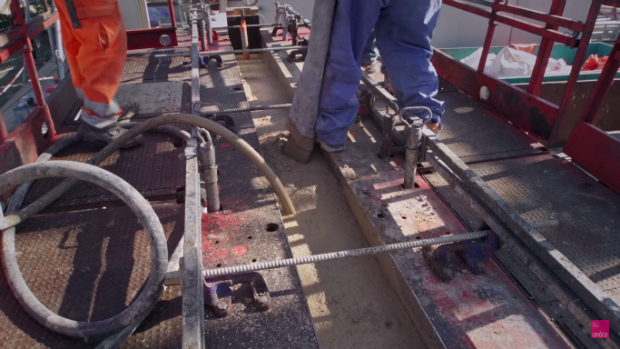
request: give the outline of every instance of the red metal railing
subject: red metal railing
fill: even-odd
[[[18,166],[34,161],[40,152],[45,149],[58,138],[57,132],[62,124],[54,122],[41,87],[33,55],[33,48],[31,40],[55,23],[59,17],[56,11],[42,14],[26,22],[19,1],[12,1],[10,9],[13,17],[13,28],[0,34],[0,62],[4,62],[13,54],[22,49],[26,69],[30,77],[37,106],[20,125],[9,134],[3,119],[0,115],[0,172],[7,171]],[[172,0],[167,0],[171,16],[171,27],[130,31],[126,32],[128,36],[129,49],[177,46],[176,21]],[[171,44],[164,46],[160,39],[162,35],[169,35]]]
[[[620,192],[620,139],[614,137],[594,125],[598,115],[620,67],[620,36],[615,45],[586,106],[584,115],[571,132],[570,125],[566,124],[568,111],[571,106],[581,69],[586,59],[588,48],[599,12],[603,4],[614,6],[620,5],[619,0],[592,0],[585,22],[576,21],[562,16],[567,0],[553,0],[550,10],[548,14],[521,7],[510,5],[500,0],[469,0],[465,2],[461,0],[444,0],[444,4],[490,19],[478,69],[474,70],[456,61],[439,50],[432,58],[439,75],[473,98],[480,99],[481,87],[487,87],[491,94],[481,100],[501,115],[537,137],[554,142],[565,141],[570,133],[564,152],[572,157],[572,161],[583,168],[615,190]],[[542,37],[537,56],[536,62],[527,91],[484,73],[484,69],[494,34],[496,23],[502,23]],[[551,103],[539,97],[546,68],[555,42],[562,43],[577,49],[572,69],[559,105]],[[507,17],[499,12],[511,14],[543,22],[543,27],[518,19]],[[559,32],[560,27],[570,29],[575,35]],[[487,6],[482,8],[471,3]]]
[[[549,14],[509,4],[501,0],[488,1],[484,0],[443,0],[444,4],[490,19],[484,43],[480,63],[476,72],[471,72],[469,68],[464,66],[456,67],[456,62],[440,52],[433,59],[439,75],[474,98],[480,99],[480,88],[487,87],[490,92],[490,98],[482,100],[502,115],[523,129],[542,139],[553,141],[561,141],[560,134],[565,126],[565,118],[576,87],[580,71],[585,60],[589,44],[598,14],[603,3],[614,2],[610,0],[592,0],[586,21],[582,22],[562,16],[567,0],[553,0]],[[536,62],[527,91],[483,73],[497,23],[501,23],[542,37]],[[573,67],[568,79],[565,92],[559,105],[541,99],[539,95],[546,67],[555,41],[577,49]],[[517,18],[512,18],[502,13],[515,15],[542,22],[543,27]],[[572,30],[573,34],[557,31],[560,27]]]
[[[598,114],[619,70],[620,64],[620,37],[618,37],[598,82],[592,93],[591,97],[586,105],[585,112],[581,121],[573,131],[564,150],[567,155],[571,156],[573,161],[615,190],[620,192],[620,139],[615,138],[608,133],[593,125],[596,121]]]

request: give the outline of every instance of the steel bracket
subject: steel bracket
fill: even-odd
[[[262,275],[256,272],[251,273],[205,279],[203,288],[204,292],[204,301],[215,313],[218,317],[224,317],[228,315],[232,304],[232,287],[241,284],[248,284],[251,288],[255,308],[259,311],[265,311],[269,309],[270,300],[269,289]]]
[[[499,237],[494,233],[490,233],[487,237],[471,240],[437,245],[427,246],[422,249],[424,258],[435,275],[443,281],[451,281],[456,275],[461,268],[461,259],[473,274],[485,274],[485,263],[490,259],[498,248],[499,244]]]

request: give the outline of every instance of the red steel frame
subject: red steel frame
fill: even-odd
[[[620,192],[620,139],[613,137],[606,132],[593,125],[596,121],[597,116],[615,78],[620,66],[620,37],[618,37],[598,82],[586,106],[584,115],[581,121],[574,129],[564,150],[567,155],[571,156],[573,161],[615,190]]]
[[[620,5],[617,0],[592,0],[585,23],[562,17],[567,0],[553,0],[550,10],[548,14],[521,7],[510,5],[502,0],[471,0],[471,2],[487,5],[490,11],[460,0],[443,0],[444,4],[490,19],[478,70],[474,70],[461,64],[440,51],[436,51],[433,61],[439,75],[473,98],[480,99],[480,89],[484,86],[490,90],[490,97],[482,101],[516,125],[536,136],[553,142],[560,141],[559,135],[564,125],[567,112],[574,94],[580,72],[586,57],[587,51],[597,17],[603,4],[614,6]],[[620,67],[620,37],[619,37],[601,74],[598,82],[587,105],[581,122],[574,128],[565,148],[565,153],[572,157],[573,162],[580,166],[615,190],[620,192],[620,140],[593,125],[603,103]],[[484,68],[495,30],[496,23],[502,23],[535,34],[542,36],[536,62],[530,82],[526,90],[517,87],[484,73]],[[555,41],[577,48],[575,59],[560,106],[544,100],[539,97],[546,67]],[[517,19],[506,17],[499,11],[546,23],[543,27]],[[581,34],[580,39],[557,31],[560,26]]]
[[[3,119],[0,115],[0,174],[21,165],[33,162],[41,152],[59,138],[58,132],[61,125],[54,122],[41,87],[33,55],[33,48],[31,40],[59,20],[58,12],[45,13],[25,22],[23,13],[18,1],[13,1],[10,8],[13,15],[14,27],[6,32],[0,34],[0,63],[6,61],[13,54],[22,49],[25,66],[31,80],[37,106],[17,128],[9,134]],[[127,31],[129,49],[139,49],[163,47],[158,39],[164,34],[170,35],[171,41],[170,46],[177,46],[176,23],[173,1],[168,0],[171,17],[171,27]],[[46,126],[47,132],[41,132]]]
[[[539,138],[555,142],[560,141],[559,134],[562,127],[576,87],[578,77],[584,62],[596,20],[602,4],[613,2],[613,0],[592,0],[586,21],[584,23],[562,16],[567,0],[553,0],[549,14],[507,4],[503,0],[483,1],[471,1],[476,3],[488,5],[488,10],[460,0],[443,0],[444,4],[490,19],[482,53],[480,64],[477,71],[463,65],[439,51],[432,57],[439,76],[451,83],[475,99],[480,99],[480,88],[486,86],[490,92],[490,97],[483,102],[518,126]],[[524,90],[484,73],[484,65],[490,49],[495,29],[496,23],[502,23],[542,37],[536,64],[528,88]],[[562,43],[577,48],[575,60],[562,101],[559,106],[538,97],[544,76],[545,68],[548,62],[554,42]],[[544,26],[536,25],[523,20],[507,16],[499,12],[503,12],[543,22]],[[581,38],[558,31],[559,26],[581,34]]]
[[[128,49],[131,50],[156,48],[173,47],[178,45],[177,32],[176,34],[177,26],[175,15],[173,0],[168,0],[168,5],[171,18],[171,27],[145,29],[127,30]],[[161,35],[168,35],[172,42],[167,46],[163,46],[160,41]]]

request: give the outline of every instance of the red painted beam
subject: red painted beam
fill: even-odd
[[[535,25],[526,21],[508,17],[501,14],[496,14],[494,21],[508,25],[539,36],[550,39],[559,43],[561,43],[571,47],[577,47],[579,40],[564,33],[554,30],[547,29],[541,26]],[[492,17],[492,12],[462,2],[457,0],[444,0],[443,3],[450,6],[487,18]]]
[[[606,132],[586,122],[581,122],[574,129],[563,151],[571,157],[573,162],[580,166],[601,181],[606,184],[614,190],[620,193],[620,140],[611,136]]]
[[[175,27],[164,27],[160,28],[143,29],[131,30],[127,30],[127,34],[128,50],[147,49],[156,48],[175,47],[178,45],[178,41]],[[163,46],[160,41],[161,35],[168,35],[171,40],[171,44],[167,46]]]
[[[583,121],[596,124],[596,117],[616,77],[620,64],[620,36],[619,36],[609,56],[609,58],[602,71],[599,79],[585,108],[585,112],[583,117]]]
[[[528,92],[534,95],[539,95],[547,65],[554,46],[554,44],[552,40],[546,38],[542,38],[537,57],[528,88]],[[550,10],[550,14],[561,15],[565,8],[566,0],[553,0]],[[558,25],[548,23],[545,28],[556,30],[558,29]]]
[[[581,32],[584,30],[584,24],[579,21],[561,16],[562,12],[554,13],[556,11],[550,11],[550,14],[548,14],[522,7],[501,3],[495,3],[491,6],[498,11],[505,12],[520,16],[529,18],[533,20],[540,21],[553,26],[557,29],[557,27],[562,27]],[[551,29],[549,26],[547,29]]]
[[[435,50],[432,59],[435,68],[440,78],[444,79],[472,98],[485,104],[501,116],[537,137],[546,139],[550,136],[552,128],[557,117],[558,107],[551,103],[527,92],[506,82],[477,71],[463,64],[439,50]],[[490,97],[485,101],[480,99],[480,90],[485,85],[490,91]]]
[[[554,141],[558,140],[565,123],[565,119],[572,102],[574,93],[577,85],[577,81],[583,65],[587,57],[587,52],[594,28],[600,11],[602,0],[593,0],[587,17],[584,31],[581,36],[579,46],[573,63],[573,67],[569,76],[563,98],[560,104],[558,114],[558,119],[555,124],[551,133],[549,140]]]

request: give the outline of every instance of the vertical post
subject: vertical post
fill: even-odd
[[[168,0],[168,5],[171,18],[171,26],[175,29],[177,25],[175,16],[173,0]],[[182,0],[178,0],[180,1]]]
[[[590,99],[588,100],[582,120],[594,124],[598,113],[612,85],[620,66],[620,36],[619,36],[611,52],[608,60],[593,91]]]
[[[66,59],[63,43],[61,29],[60,21],[57,21],[55,25],[54,25],[56,36],[57,50],[55,54],[58,60],[58,69],[59,77],[62,81],[64,79],[66,74],[65,69],[65,65],[64,63]]]
[[[555,43],[551,40],[543,37],[540,44],[535,66],[528,87],[528,93],[535,95],[539,95],[540,89],[544,78],[544,74]],[[549,13],[549,14],[562,16],[567,0],[553,0]],[[547,24],[545,28],[556,30],[558,29],[558,25]]]
[[[307,163],[314,147],[315,135],[315,127],[318,115],[323,75],[330,43],[333,19],[336,6],[336,0],[315,0],[312,21],[312,39],[310,40],[307,54],[287,122],[287,128],[291,135],[282,148],[283,153],[297,161]]]
[[[497,12],[495,8],[492,8],[491,14],[489,20],[489,24],[484,43],[478,67],[478,72],[484,72],[484,70],[492,41],[493,39],[495,29],[497,25],[495,23],[496,12]],[[499,0],[495,0],[496,3]]]
[[[405,157],[405,171],[403,188],[409,189],[414,187],[417,169],[417,165],[420,160],[420,154],[423,132],[423,124],[422,120],[416,117],[411,121],[413,122],[405,127],[406,138]]]
[[[249,45],[249,42],[247,30],[247,22],[243,14],[241,17],[240,28],[240,32],[242,49],[247,50]],[[248,51],[243,51],[243,56],[244,60],[246,60],[250,59],[250,55]]]
[[[561,103],[559,107],[558,116],[553,126],[549,140],[552,141],[557,140],[564,124],[566,115],[571,103],[581,68],[585,61],[588,47],[603,0],[592,0],[592,2],[580,41],[573,65]]]

